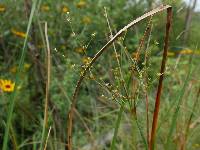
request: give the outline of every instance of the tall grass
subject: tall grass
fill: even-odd
[[[36,8],[38,0],[34,0],[33,3],[31,10],[31,11],[27,27],[26,34],[26,35],[23,46],[20,59],[19,62],[18,70],[17,71],[15,81],[15,88],[16,90],[16,85],[17,87],[20,82],[20,80],[19,78],[20,74],[22,71],[25,58],[26,51],[27,45],[28,37],[30,30],[33,19],[33,18]],[[6,125],[3,141],[3,145],[2,150],[7,150],[8,139],[9,133],[11,127],[13,112],[15,104],[15,100],[17,92],[16,91],[15,89],[14,91],[10,96],[9,101],[10,103],[8,108],[8,112]]]
[[[122,103],[120,107],[120,109],[118,113],[117,122],[116,120],[115,126],[113,138],[111,143],[111,147],[110,150],[115,150],[116,149],[115,145],[116,141],[119,128],[122,117],[123,112],[125,104],[126,103]]]
[[[189,63],[189,68],[185,81],[184,79],[184,84],[182,88],[178,94],[179,95],[177,100],[177,104],[175,110],[175,111],[172,117],[172,121],[170,127],[169,132],[167,137],[166,148],[167,149],[169,150],[170,148],[170,144],[173,138],[172,137],[174,129],[175,131],[176,125],[176,121],[178,117],[178,115],[182,101],[183,101],[183,97],[190,78],[192,71],[193,67],[192,66],[192,61],[193,55],[191,55],[190,59],[188,65]]]
[[[151,11],[139,17],[127,25],[123,28],[104,45],[101,50],[97,53],[96,54],[91,61],[84,70],[85,71],[81,72],[81,75],[78,81],[72,98],[72,102],[70,110],[68,114],[67,131],[67,144],[66,142],[67,147],[65,147],[69,150],[72,150],[72,132],[74,113],[75,109],[77,100],[77,98],[82,82],[84,79],[87,73],[90,69],[91,67],[96,61],[114,42],[114,41],[129,29],[137,23],[157,13],[162,12],[167,9],[168,11],[168,16],[167,20],[165,44],[163,58],[163,60],[161,68],[161,74],[164,73],[168,45],[169,32],[169,28],[171,24],[171,6],[167,5],[163,6],[163,5],[159,7],[154,9]],[[157,126],[157,121],[154,120],[154,125],[151,130],[155,132],[152,132],[151,141],[152,146],[155,134],[156,124]],[[160,76],[159,86],[162,85],[163,75]],[[160,97],[161,91],[158,91],[158,98]],[[157,113],[154,119],[157,119],[158,117],[158,110]],[[116,126],[118,129],[118,122],[117,120]],[[159,110],[159,106],[155,108]],[[119,114],[119,120],[120,118],[120,112]]]

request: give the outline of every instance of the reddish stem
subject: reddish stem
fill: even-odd
[[[167,54],[169,42],[169,37],[171,25],[172,17],[172,9],[171,7],[167,9],[167,17],[166,30],[164,42],[164,49],[162,61],[160,73],[159,83],[158,85],[156,98],[154,110],[153,119],[151,134],[149,149],[152,150],[153,150],[153,148],[156,132],[157,125],[159,112],[160,106],[160,99],[162,90],[162,86],[164,75],[165,67],[167,59]]]

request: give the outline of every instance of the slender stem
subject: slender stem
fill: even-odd
[[[129,96],[124,80],[125,82],[121,68],[120,62],[118,57],[117,54],[118,56],[116,48],[114,41],[113,43],[113,46],[115,54],[115,56],[117,61],[118,69],[119,67],[120,76],[121,80],[120,78],[121,82],[120,83],[122,86],[127,98],[129,97]],[[112,39],[113,37],[113,36],[110,24],[108,17],[107,11],[105,7],[105,15],[109,29],[111,36]]]
[[[46,89],[45,99],[44,114],[44,119],[43,126],[42,137],[40,149],[42,149],[45,136],[46,132],[46,130],[48,127],[48,110],[49,98],[49,94],[50,78],[51,62],[50,49],[48,37],[47,28],[47,22],[45,22],[45,36],[47,48],[47,74]]]
[[[153,147],[156,133],[158,118],[160,106],[160,99],[162,90],[162,86],[164,75],[165,67],[167,59],[167,54],[169,42],[169,37],[171,24],[172,16],[172,9],[171,7],[167,9],[167,17],[166,30],[164,44],[164,49],[162,61],[160,74],[159,83],[158,85],[156,98],[154,112],[153,116],[153,120],[151,134],[149,149],[152,150],[153,150]]]

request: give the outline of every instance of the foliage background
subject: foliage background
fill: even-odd
[[[31,30],[29,35],[25,35],[32,4],[31,0],[12,1],[6,0],[0,2],[0,78],[15,81],[16,74],[18,67],[25,36],[28,36],[27,50],[25,59],[20,76],[20,82],[15,87],[16,96],[15,101],[15,105],[9,135],[9,142],[8,149],[38,149],[41,141],[43,121],[46,82],[47,78],[46,65],[46,47],[44,35],[44,22],[47,22],[48,28],[48,36],[50,44],[51,54],[51,77],[50,84],[48,114],[49,116],[48,125],[51,129],[47,149],[64,149],[66,140],[67,120],[67,115],[70,108],[71,98],[81,72],[95,54],[110,39],[110,34],[105,15],[105,9],[107,10],[108,16],[113,34],[117,32],[131,21],[153,8],[161,4],[170,4],[173,8],[173,22],[170,39],[170,51],[174,56],[168,58],[166,76],[164,82],[161,109],[159,119],[159,124],[160,128],[157,137],[156,145],[157,149],[164,149],[170,126],[170,121],[173,116],[178,97],[185,81],[186,75],[189,69],[193,69],[186,88],[181,106],[181,112],[177,120],[175,132],[173,134],[171,146],[172,149],[178,149],[185,144],[185,149],[199,149],[199,127],[197,122],[199,122],[199,110],[193,107],[194,101],[199,98],[197,95],[199,87],[199,52],[198,45],[200,37],[199,24],[200,16],[200,12],[192,12],[193,16],[190,25],[189,35],[185,42],[183,38],[187,12],[187,6],[184,1],[180,0],[146,1],[122,0],[118,1],[106,0],[76,0],[72,1],[64,0],[53,1],[47,0],[42,0],[37,6],[33,19]],[[119,111],[119,104],[122,99],[113,100],[112,92],[109,92],[108,86],[112,86],[118,93],[123,95],[120,85],[119,69],[117,65],[114,49],[111,47],[107,51],[97,62],[89,74],[81,87],[77,105],[78,114],[76,114],[75,119],[73,139],[75,149],[80,149],[113,130],[117,117],[116,113]],[[149,117],[151,122],[154,109],[154,101],[157,88],[161,58],[162,58],[163,40],[165,31],[166,13],[153,17],[152,22],[152,29],[148,47],[147,42],[141,52],[141,59],[138,65],[141,75],[134,71],[135,84],[135,88],[130,81],[132,74],[130,70],[132,64],[125,54],[125,49],[129,56],[134,58],[135,53],[147,25],[147,20],[139,23],[116,42],[117,51],[120,57],[120,66],[129,92],[136,92],[133,99],[137,104],[137,117],[143,133],[146,134],[145,102],[145,94],[144,87],[147,86],[147,90],[149,101]],[[131,117],[130,111],[128,105],[124,111],[120,129],[117,140],[117,149],[144,149],[141,137],[136,125]],[[1,91],[0,96],[0,146],[3,145],[3,138],[5,130],[9,103],[11,93]],[[187,140],[183,138],[188,124],[188,119],[191,113],[194,115],[189,125],[193,124],[189,133]],[[179,53],[182,51],[175,51],[172,47],[186,47],[190,49],[190,53]],[[149,51],[147,68],[144,67],[143,62],[145,58],[145,48]],[[148,82],[144,82],[144,73],[148,74]],[[191,65],[189,60],[193,51],[195,51]],[[110,144],[103,145],[104,149],[109,149]],[[101,149],[101,145],[95,149]],[[200,105],[196,103],[196,108]],[[99,86],[100,83],[105,86]],[[124,124],[128,126],[124,128]]]

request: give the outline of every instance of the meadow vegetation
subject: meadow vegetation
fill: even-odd
[[[47,0],[27,0],[15,1],[5,0],[0,2],[0,138],[0,149],[5,150],[65,150],[141,150],[154,150],[196,150],[200,149],[200,109],[200,97],[200,70],[199,66],[200,60],[200,50],[199,46],[200,32],[199,28],[200,18],[200,12],[195,12],[181,0],[162,0],[158,1],[150,0],[118,0],[114,1],[110,0],[59,0],[55,1]],[[154,15],[150,15],[133,26],[126,29],[127,25],[135,19],[152,10],[166,8]],[[113,39],[112,43],[101,52],[107,42]],[[166,43],[168,39],[166,35],[169,25],[169,47]],[[115,36],[120,30],[124,30],[116,39]],[[158,116],[155,115],[155,108],[159,108]],[[160,97],[160,105],[154,104]],[[172,19],[170,24],[170,13],[172,7]],[[188,14],[192,16],[188,23]],[[154,120],[156,125],[152,127]],[[166,56],[168,61],[163,60]]]

